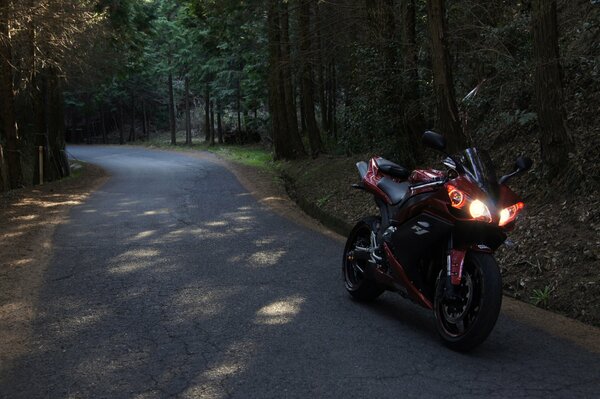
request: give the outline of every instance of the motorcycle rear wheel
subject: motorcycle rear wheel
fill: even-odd
[[[440,273],[436,285],[436,293],[434,303],[434,312],[437,330],[445,345],[451,349],[462,352],[471,350],[483,342],[491,332],[497,320],[500,311],[502,300],[502,284],[500,270],[493,256],[485,253],[469,252],[465,259],[461,284],[456,287],[457,298],[449,299],[445,297],[444,290],[446,275],[444,271]]]
[[[371,234],[373,231],[376,235],[380,224],[380,218],[373,216],[362,218],[356,225],[355,225],[348,237],[345,247],[342,268],[346,290],[355,298],[362,301],[370,301],[375,299],[381,295],[385,290],[373,281],[368,279],[365,275],[366,268],[369,267],[368,262],[364,260],[360,260],[352,257],[352,251],[358,246],[366,248],[371,246]]]

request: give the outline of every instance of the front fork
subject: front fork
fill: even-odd
[[[460,285],[462,279],[463,267],[467,251],[472,251],[489,253],[493,252],[490,248],[484,245],[472,245],[471,247],[467,248],[458,249],[454,247],[452,235],[448,239],[446,267],[446,292],[451,295],[453,294],[456,287]]]

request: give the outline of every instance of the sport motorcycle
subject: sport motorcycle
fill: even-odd
[[[366,301],[374,300],[385,291],[396,292],[422,306],[433,311],[437,330],[444,344],[453,350],[467,351],[482,343],[488,336],[496,323],[502,303],[502,278],[494,253],[507,238],[507,233],[514,229],[515,220],[524,207],[524,203],[506,184],[509,179],[531,169],[532,161],[526,157],[517,158],[514,171],[498,179],[488,153],[471,147],[454,156],[446,152],[446,139],[438,133],[428,131],[423,134],[423,144],[444,153],[446,170],[411,170],[378,156],[356,164],[362,181],[352,186],[372,194],[380,214],[363,218],[351,230],[345,246],[343,260],[343,275],[347,291],[356,299]]]

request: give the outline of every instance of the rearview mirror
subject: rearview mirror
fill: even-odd
[[[445,138],[441,134],[431,131],[425,131],[422,137],[422,141],[425,145],[429,147],[440,151],[444,151],[446,147],[446,142]]]
[[[533,162],[530,158],[521,156],[516,159],[515,166],[516,170],[506,175],[502,176],[499,180],[499,184],[503,184],[507,182],[511,178],[527,171],[533,166]]]
[[[530,158],[521,156],[519,157],[518,157],[515,163],[515,167],[521,172],[525,172],[529,170],[532,166],[533,162]]]

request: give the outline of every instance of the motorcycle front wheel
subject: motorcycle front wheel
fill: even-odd
[[[468,351],[482,343],[488,336],[495,325],[500,311],[502,300],[502,284],[500,270],[493,256],[487,253],[469,252],[465,258],[461,283],[455,287],[453,295],[444,295],[444,289],[446,282],[446,271],[441,271],[436,284],[436,293],[434,303],[434,311],[437,330],[445,345],[451,349],[459,351]]]
[[[371,248],[373,245],[372,233],[376,234],[380,224],[380,219],[376,217],[373,216],[362,219],[355,225],[348,237],[345,247],[342,268],[343,275],[346,289],[354,298],[365,301],[374,300],[385,291],[373,281],[366,279],[366,272],[368,265],[368,261],[358,259],[352,255],[353,251],[358,247],[365,248]]]

